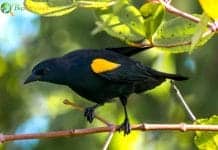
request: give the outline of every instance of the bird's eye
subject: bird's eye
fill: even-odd
[[[35,71],[35,74],[38,75],[44,75],[45,74],[44,69],[39,69]]]
[[[35,74],[38,75],[44,75],[50,70],[46,68],[47,69],[39,69],[35,71]]]

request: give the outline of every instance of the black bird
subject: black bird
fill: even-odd
[[[35,81],[41,81],[65,85],[70,87],[74,91],[81,96],[98,104],[91,107],[86,108],[84,115],[91,124],[94,118],[94,111],[98,106],[102,105],[106,102],[108,102],[115,97],[119,98],[123,106],[125,115],[125,119],[119,128],[124,130],[124,135],[130,133],[130,126],[126,107],[127,103],[127,99],[130,94],[135,93],[140,93],[150,89],[152,89],[159,85],[167,79],[177,80],[180,81],[188,79],[185,77],[174,74],[170,74],[156,71],[128,57],[134,54],[143,50],[143,48],[123,48],[107,48],[103,50],[79,50],[71,52],[61,57],[53,58],[42,61],[33,68],[32,73],[26,80],[24,83],[26,84]]]

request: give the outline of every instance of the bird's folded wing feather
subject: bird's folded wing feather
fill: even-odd
[[[151,72],[152,74],[151,70],[146,70],[146,68],[141,64],[137,62],[132,61],[130,62],[125,62],[127,63],[121,61],[120,63],[113,62],[108,60],[102,59],[102,63],[100,60],[98,62],[97,60],[92,62],[91,66],[91,70],[96,74],[102,77],[112,81],[119,82],[137,82],[149,80],[157,80],[152,76]]]
[[[113,51],[114,52],[127,56],[131,56],[136,54],[142,51],[148,50],[148,49],[152,47],[148,46],[146,47],[141,48],[135,47],[123,47],[109,48],[105,48],[105,50]]]

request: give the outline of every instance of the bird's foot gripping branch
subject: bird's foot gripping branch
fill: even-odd
[[[171,60],[161,62],[167,66],[171,66],[171,71],[175,71],[177,66],[169,62],[174,62],[172,58],[163,52],[174,53],[194,52],[192,51],[202,46],[217,33],[218,28],[217,23],[218,18],[217,14],[218,7],[215,0],[198,0],[204,11],[202,14],[193,14],[187,13],[178,9],[172,5],[170,0],[151,0],[142,4],[138,8],[128,0],[115,0],[95,1],[75,0],[71,1],[67,0],[39,0],[25,0],[25,5],[28,10],[37,14],[48,17],[57,16],[61,16],[72,12],[77,9],[92,9],[95,15],[96,21],[96,26],[91,33],[94,35],[102,31],[130,45],[140,48],[133,51],[126,48],[110,49],[105,49],[100,53],[92,51],[80,52],[71,53],[62,57],[46,60],[35,67],[25,83],[29,83],[35,81],[43,81],[66,85],[82,96],[100,105],[115,97],[119,98],[122,104],[124,110],[125,116],[122,126],[125,134],[129,134],[130,130],[179,130],[183,131],[196,130],[200,130],[217,131],[217,125],[205,125],[208,124],[217,124],[217,117],[214,116],[209,119],[198,120],[192,125],[181,124],[175,125],[163,125],[148,124],[132,125],[130,128],[126,105],[128,96],[133,93],[140,93],[153,88],[159,85],[167,79],[178,80],[185,80],[186,78],[182,76],[160,72],[140,64],[127,57],[132,55],[140,51],[144,48],[151,48],[156,52],[161,49],[161,54],[155,57],[162,58],[162,54]],[[8,141],[11,139],[39,138],[48,137],[56,137],[64,135],[77,135],[101,132],[111,132],[104,147],[107,147],[109,142],[112,138],[113,134],[119,127],[114,125],[102,118],[94,115],[94,109],[88,109],[85,114],[89,122],[93,121],[94,117],[105,123],[107,127],[73,130],[47,133],[43,134],[21,135],[22,136],[4,135],[1,136],[2,141]],[[217,147],[216,142],[218,144],[215,132],[209,135],[202,132],[196,132],[195,143],[200,149],[213,146],[204,143],[209,140]],[[178,88],[174,85],[177,94],[192,120],[196,120],[196,118],[191,111]],[[167,17],[168,13],[172,14],[176,17]],[[70,77],[63,76],[63,74],[70,74]],[[88,83],[84,87],[83,83]],[[78,68],[74,67],[79,64]],[[66,101],[64,103],[71,103]]]
[[[58,131],[54,131],[42,133],[20,134],[1,134],[0,137],[0,142],[2,143],[19,140],[36,139],[56,138],[63,137],[72,137],[91,134],[104,133],[109,132],[108,136],[105,141],[103,148],[105,150],[107,149],[113,137],[115,132],[120,130],[120,127],[99,116],[96,113],[95,118],[107,126],[101,127],[91,128],[79,129],[75,129]],[[133,132],[136,131],[160,131],[164,130],[179,131],[183,132],[196,131],[195,142],[201,146],[205,146],[203,141],[201,139],[206,137],[210,138],[208,139],[213,141],[216,135],[215,133],[201,132],[204,131],[218,131],[218,125],[216,125],[218,122],[218,116],[214,116],[209,119],[201,119],[197,120],[195,124],[188,124],[184,123],[174,124],[152,124],[146,123],[130,125]],[[72,108],[77,110],[83,113],[85,109],[85,108],[82,107],[66,99],[63,102],[64,104],[72,107]],[[202,123],[200,124],[197,123]]]
[[[106,49],[102,50],[79,50],[71,52],[63,56],[44,60],[39,63],[33,68],[30,76],[26,79],[25,84],[37,81],[40,81],[64,85],[69,87],[73,90],[79,95],[97,104],[93,106],[86,108],[85,116],[90,123],[94,120],[94,110],[101,105],[109,101],[114,98],[118,97],[123,107],[125,117],[123,122],[120,128],[124,129],[124,134],[130,134],[130,125],[128,117],[127,106],[127,101],[130,94],[136,93],[140,93],[154,88],[162,83],[167,79],[179,81],[187,80],[187,77],[182,76],[175,74],[166,73],[157,71],[136,61],[125,55],[121,53],[118,53],[110,49]]]

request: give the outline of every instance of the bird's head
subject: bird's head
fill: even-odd
[[[24,84],[25,84],[36,81],[41,81],[55,83],[60,84],[64,84],[64,68],[62,63],[58,59],[54,58],[52,59],[45,60],[41,62],[40,63],[33,67],[31,75],[25,80]]]

